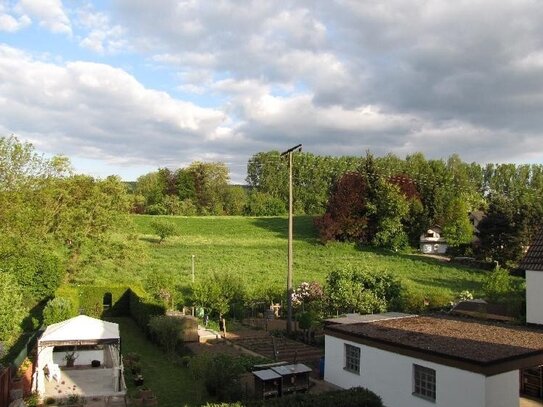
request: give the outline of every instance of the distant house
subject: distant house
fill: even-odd
[[[486,323],[478,320],[437,316],[421,316],[393,313],[332,319],[325,322],[325,380],[342,388],[364,387],[379,395],[387,407],[510,407],[519,405],[519,369],[543,364],[543,331],[525,327]]]
[[[445,254],[448,247],[447,242],[442,236],[442,230],[440,226],[436,225],[430,227],[427,231],[420,236],[420,249],[422,253],[429,254]]]

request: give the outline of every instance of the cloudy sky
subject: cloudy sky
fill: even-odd
[[[243,181],[248,158],[255,152],[284,149],[302,142],[306,151],[321,154],[362,154],[367,148],[379,155],[391,152],[401,156],[420,150],[429,158],[447,157],[456,151],[465,161],[543,163],[543,2],[539,0],[433,0],[368,0],[206,0],[0,0],[0,136],[13,134],[32,143],[44,154],[66,154],[77,170],[101,177],[114,173],[128,180],[159,167],[181,167],[195,160],[227,162],[234,182]]]

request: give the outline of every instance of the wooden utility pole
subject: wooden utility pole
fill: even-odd
[[[293,251],[292,247],[293,233],[293,186],[292,180],[293,152],[297,151],[301,151],[302,144],[299,144],[281,153],[281,157],[288,156],[289,185],[288,218],[288,261],[287,284],[287,331],[290,335],[292,331],[292,300],[293,288],[292,284],[293,278],[293,273],[292,269],[293,263]]]

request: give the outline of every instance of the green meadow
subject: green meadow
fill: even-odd
[[[160,244],[150,225],[153,216],[133,215],[140,243],[148,248],[145,261],[128,269],[116,276],[109,275],[108,280],[144,281],[149,274],[166,273],[183,286],[191,283],[191,256],[195,255],[195,280],[211,272],[228,272],[237,276],[243,281],[249,291],[270,288],[279,289],[286,286],[287,254],[287,219],[283,217],[258,218],[248,217],[166,217],[177,225],[179,235],[168,238]],[[415,291],[420,291],[422,295],[437,291],[447,295],[455,295],[464,290],[480,292],[484,272],[449,265],[433,259],[414,254],[401,254],[358,247],[351,243],[332,243],[324,246],[319,241],[312,217],[300,216],[294,219],[294,284],[312,280],[324,283],[327,274],[333,269],[351,266],[376,272],[387,271],[394,274]]]

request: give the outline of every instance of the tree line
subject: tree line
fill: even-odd
[[[133,262],[139,249],[137,239],[129,234],[131,221],[128,216],[131,200],[121,179],[113,176],[100,181],[88,176],[74,174],[67,158],[58,156],[48,159],[36,153],[31,145],[12,136],[0,138],[0,343],[6,349],[15,341],[22,330],[34,330],[40,322],[27,316],[30,309],[42,301],[50,297],[61,283],[78,279],[90,268],[99,267],[102,262],[110,262],[121,268]]]
[[[473,256],[511,266],[520,258],[540,225],[543,213],[543,166],[536,164],[482,164],[465,162],[455,153],[447,159],[428,159],[420,152],[400,158],[392,154],[377,158],[370,153],[360,156],[322,156],[304,152],[294,154],[293,178],[294,188],[294,213],[317,216],[316,222],[322,241],[345,240],[398,250],[418,246],[420,235],[431,226],[440,225],[453,253]],[[132,212],[149,214],[194,215],[230,215],[277,216],[286,214],[288,198],[288,163],[277,151],[255,153],[247,162],[247,187],[229,185],[229,172],[226,164],[195,162],[187,167],[174,170],[163,168],[139,177],[132,189]],[[476,210],[484,216],[476,230],[468,217]],[[474,236],[478,243],[473,247]]]
[[[513,266],[522,256],[543,218],[543,165],[531,164],[492,164],[466,163],[456,153],[446,160],[426,159],[422,153],[410,154],[403,159],[391,154],[375,158],[369,151],[365,156],[352,157],[348,156],[336,157],[300,153],[295,155],[293,171],[295,213],[317,215],[316,222],[322,241],[345,240],[399,250],[409,246],[417,248],[420,234],[433,225],[440,225],[453,253],[478,256],[482,259],[496,261],[505,266]],[[288,166],[277,151],[257,153],[249,160],[247,180],[250,187],[286,202],[288,195]],[[476,231],[468,216],[476,210],[484,216]],[[479,243],[473,246],[474,233]]]
[[[277,197],[255,190],[249,190],[245,187],[237,185],[230,185],[229,170],[225,163],[215,162],[206,163],[200,162],[194,162],[186,167],[173,170],[166,168],[162,168],[139,177],[132,188],[133,199],[132,212],[140,214],[161,215],[181,215],[185,216],[204,215],[234,215],[269,216],[282,215],[286,213],[286,204]]]

